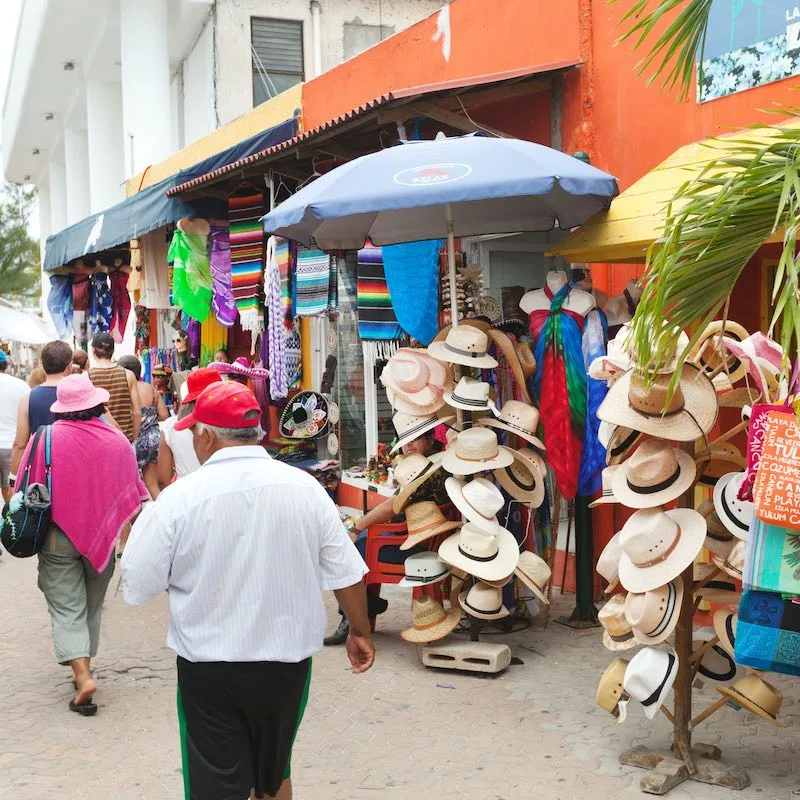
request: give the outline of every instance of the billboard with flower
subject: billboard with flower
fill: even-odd
[[[800,74],[800,0],[714,0],[710,14],[707,37],[702,55],[702,64],[698,71],[698,101],[704,102]]]

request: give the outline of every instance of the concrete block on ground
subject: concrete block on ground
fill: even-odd
[[[458,670],[494,674],[506,669],[511,664],[511,650],[506,644],[483,642],[455,641],[442,644],[434,643],[423,648],[422,653],[422,662],[424,666],[441,669]]]

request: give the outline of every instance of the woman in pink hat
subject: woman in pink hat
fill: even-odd
[[[94,386],[86,373],[66,377],[57,385],[57,400],[51,407],[55,419],[51,433],[51,526],[39,555],[38,584],[45,596],[51,618],[54,649],[58,663],[72,667],[76,695],[69,705],[69,709],[88,717],[98,711],[93,699],[96,688],[89,662],[97,653],[103,602],[114,567],[114,547],[121,531],[140,510],[142,503],[151,497],[141,480],[133,447],[120,431],[100,419],[109,398],[108,391]],[[33,440],[28,444],[21,462],[26,465],[32,456],[31,482],[45,482],[43,438],[37,453],[29,454]]]

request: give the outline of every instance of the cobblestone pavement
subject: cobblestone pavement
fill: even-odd
[[[326,649],[315,658],[311,700],[293,755],[297,800],[349,800],[422,797],[485,800],[565,800],[639,796],[640,770],[619,766],[617,754],[635,745],[666,746],[669,730],[661,716],[649,723],[635,707],[621,726],[593,704],[596,681],[610,659],[596,631],[576,633],[557,625],[492,639],[508,642],[524,663],[493,679],[423,669],[415,649],[397,637],[409,616],[408,591],[389,588],[390,610],[380,620],[377,636],[378,658],[375,668],[362,677],[349,674],[343,648]],[[116,576],[106,603],[100,658],[96,660],[98,716],[84,719],[66,710],[71,691],[68,671],[53,662],[45,602],[36,587],[36,560],[16,561],[4,555],[0,563],[5,629],[0,640],[0,799],[27,800],[43,797],[94,800],[164,800],[182,797],[176,714],[174,655],[164,646],[167,615],[166,597],[144,608],[129,608],[114,593]],[[696,739],[721,746],[725,760],[748,769],[753,786],[739,793],[689,782],[671,791],[670,798],[789,798],[790,789],[800,785],[800,770],[791,754],[797,743],[799,681],[771,676],[784,695],[781,730],[758,720],[755,716],[725,708],[696,731]],[[717,697],[713,689],[704,686],[697,707]],[[562,598],[554,613],[570,611],[570,598]],[[335,604],[327,598],[330,624],[335,624]]]

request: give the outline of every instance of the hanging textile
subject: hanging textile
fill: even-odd
[[[142,261],[141,240],[135,239],[130,242],[130,272],[127,287],[135,305],[140,302],[141,293],[143,289],[143,274]]]
[[[241,329],[251,332],[253,339],[264,330],[263,310],[261,304],[263,288],[264,253],[264,234],[260,219],[265,210],[263,194],[254,192],[249,187],[246,193],[230,195],[228,202],[229,206],[230,241],[233,296],[239,313]]]
[[[208,319],[202,324],[200,334],[200,345],[199,358],[200,366],[204,367],[213,362],[216,352],[221,349],[225,349],[228,341],[228,328],[221,325],[213,315],[209,315]]]
[[[357,253],[357,297],[358,333],[363,341],[374,342],[369,348],[375,351],[376,358],[388,359],[397,348],[397,342],[403,335],[403,330],[397,322],[384,272],[381,249],[369,243]]]
[[[584,496],[594,495],[601,487],[601,473],[606,464],[606,450],[600,442],[598,436],[600,421],[597,416],[597,410],[607,394],[607,382],[588,377],[588,367],[594,359],[606,355],[607,349],[607,319],[605,314],[600,308],[595,308],[586,315],[582,341],[585,371],[587,375],[587,400],[585,416],[585,427],[582,453],[578,484],[578,494]]]
[[[293,306],[293,266],[296,260],[297,245],[289,240],[285,253],[282,249],[276,249],[276,255],[280,276],[280,287],[281,303],[283,310],[283,323],[285,328],[291,329],[294,323]]]
[[[444,244],[444,240],[429,240],[382,247],[385,276],[395,314],[402,329],[426,346],[433,340],[438,331],[438,286],[439,252]]]
[[[108,281],[108,276],[105,272],[99,271],[91,274],[89,285],[90,290],[89,297],[89,308],[87,317],[88,327],[92,334],[100,332],[108,332],[110,329],[113,310],[113,300]]]
[[[145,350],[140,355],[143,365],[143,369],[142,378],[145,382],[152,383],[153,379],[153,369],[161,365],[167,366],[173,373],[177,370],[176,353],[173,348],[166,348],[152,347]]]
[[[745,590],[740,600],[735,638],[735,663],[759,670],[800,676],[800,605],[795,598],[785,598],[780,594],[761,591]]]
[[[74,275],[72,283],[73,316],[72,320],[74,337],[79,348],[86,349],[88,344],[88,333],[87,318],[90,302],[90,288],[89,283],[90,279],[88,275]]]
[[[167,256],[168,262],[173,264],[173,275],[172,298],[173,304],[182,309],[185,314],[202,323],[206,321],[210,309],[212,294],[212,283],[210,265],[207,249],[207,236],[200,233],[187,233],[182,230],[179,223],[174,232]]]
[[[287,378],[288,387],[289,391],[297,390],[301,388],[302,373],[302,360],[300,326],[298,319],[294,324],[291,329],[284,331],[284,347]]]
[[[288,380],[285,359],[285,309],[282,298],[281,263],[288,272],[289,250],[289,241],[272,235],[268,240],[266,251],[265,286],[268,324],[266,337],[268,341],[268,368],[270,372],[269,392],[272,399],[277,400],[286,398],[288,394]]]
[[[332,257],[320,250],[313,250],[300,246],[297,250],[295,280],[294,284],[296,297],[295,312],[297,316],[313,316],[325,313],[328,307],[331,273],[331,263]]]
[[[195,320],[187,317],[184,329],[189,337],[189,360],[196,364],[200,364],[201,348],[201,325]]]
[[[262,412],[261,425],[265,437],[269,436],[271,430],[270,407],[270,379],[264,380],[255,380],[252,382],[253,390]],[[269,346],[267,337],[262,335],[260,338],[258,358],[254,363],[254,367],[261,368],[265,368],[269,362]]]
[[[746,539],[746,550],[742,582],[745,587],[777,592],[800,595],[800,531],[789,529],[762,521],[753,515]]]
[[[340,260],[342,260],[342,266],[344,266],[344,256],[341,251],[332,257],[330,265],[330,269],[328,295],[328,312],[331,314],[338,311],[338,275]]]
[[[232,288],[230,235],[228,226],[216,225],[211,225],[210,233],[211,239],[211,249],[210,262],[213,286],[212,308],[219,323],[225,327],[231,327],[235,322],[238,314]]]
[[[135,342],[136,352],[140,353],[150,348],[150,310],[141,305],[134,306],[135,320]]]
[[[535,341],[534,353],[538,367],[534,384],[535,400],[539,409],[549,461],[563,497],[570,500],[576,496],[586,418],[586,405],[587,379],[582,346],[583,317],[562,308],[573,286],[566,284],[554,297],[547,315],[531,314],[531,331]]]
[[[110,289],[112,300],[112,312],[110,324],[110,331],[116,343],[122,342],[131,308],[131,300],[128,292],[129,274],[123,270],[116,270],[109,275]]]
[[[141,253],[142,275],[142,289],[140,299],[140,305],[150,309],[170,308],[170,272],[167,265],[167,258],[168,248],[165,229],[158,229],[139,238],[139,249]]]
[[[60,338],[64,339],[68,336],[72,328],[73,310],[72,275],[51,275],[50,280],[51,287],[47,300],[48,309]]]

